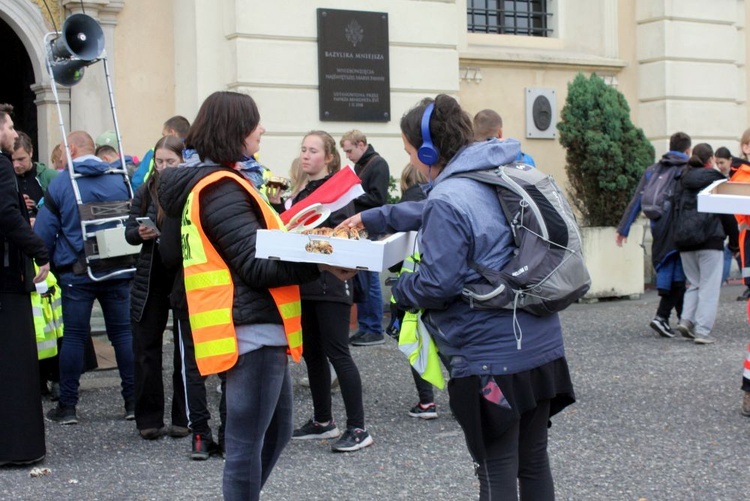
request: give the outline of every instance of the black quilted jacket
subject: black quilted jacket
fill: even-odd
[[[180,218],[188,195],[194,186],[204,177],[218,170],[223,170],[237,176],[237,181],[226,179],[219,181],[204,189],[200,196],[201,214],[201,223],[207,236],[229,267],[235,288],[233,310],[233,318],[235,325],[266,323],[282,324],[282,321],[268,288],[305,283],[316,279],[319,275],[317,265],[255,259],[256,230],[264,227],[262,216],[254,201],[237,182],[248,182],[233,170],[215,165],[204,164],[200,166],[168,169],[162,172],[158,190],[159,199],[168,217]],[[166,224],[160,240],[171,239],[173,246],[180,237],[178,232],[169,231]]]
[[[148,297],[152,294],[169,295],[175,279],[175,271],[167,269],[162,262],[159,242],[154,240],[142,240],[138,232],[139,225],[136,218],[146,216],[157,223],[157,210],[148,189],[151,183],[156,181],[156,176],[138,188],[134,196],[126,226],[125,234],[127,242],[133,245],[142,245],[136,264],[136,272],[131,285],[131,298],[130,305],[131,320],[137,322],[141,320]]]

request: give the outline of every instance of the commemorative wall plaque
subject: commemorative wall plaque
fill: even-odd
[[[319,8],[317,12],[319,85],[319,112],[321,121],[341,121],[386,122],[391,120],[390,105],[388,13],[339,10]]]

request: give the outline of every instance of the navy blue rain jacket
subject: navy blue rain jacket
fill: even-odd
[[[65,169],[50,183],[45,199],[45,205],[41,208],[35,223],[34,230],[43,240],[50,251],[53,268],[67,268],[84,257],[84,243],[82,235],[81,222],[69,172]],[[77,179],[83,203],[98,201],[109,201],[130,200],[130,194],[121,173],[111,174],[112,166],[91,154],[75,159],[73,163],[75,172],[85,176]],[[65,283],[87,283],[92,281],[87,275],[75,275],[71,272],[65,272]],[[132,279],[132,273],[116,276],[117,279]],[[107,223],[100,228],[112,227],[116,223]],[[49,209],[50,204],[57,207],[60,212]]]
[[[510,230],[493,187],[467,178],[451,177],[455,174],[486,169],[513,162],[520,150],[519,142],[512,140],[473,143],[459,152],[433,182],[426,201],[400,203],[362,212],[363,223],[370,233],[417,230],[421,262],[416,272],[402,274],[392,291],[398,306],[403,309],[420,308],[426,310],[423,318],[440,351],[451,358],[451,377],[491,374],[496,375],[513,374],[538,367],[565,356],[558,314],[538,317],[520,310],[516,311],[516,325],[513,310],[474,310],[460,297],[465,284],[480,283],[484,280],[468,264],[472,261],[499,270],[510,258],[515,247]]]

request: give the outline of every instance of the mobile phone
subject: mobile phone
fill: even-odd
[[[155,230],[157,234],[160,234],[160,232],[154,221],[151,218],[147,217],[137,217],[136,220],[139,224],[139,225],[144,226],[151,228]]]

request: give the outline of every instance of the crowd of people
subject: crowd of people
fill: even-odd
[[[271,172],[257,161],[264,128],[253,97],[233,92],[215,92],[204,101],[193,123],[178,115],[163,123],[162,136],[141,159],[119,153],[116,136],[108,131],[95,139],[85,131],[73,131],[52,151],[51,168],[35,161],[31,137],[14,129],[9,105],[0,105],[0,235],[4,256],[0,285],[0,320],[18,336],[0,336],[0,384],[13,403],[12,412],[3,412],[0,464],[33,464],[46,456],[40,395],[58,402],[46,419],[64,425],[78,424],[80,375],[96,366],[90,323],[94,300],[99,302],[120,375],[124,419],[133,421],[141,439],[192,437],[190,457],[200,461],[219,454],[225,458],[223,493],[226,499],[256,499],[289,440],[330,439],[333,452],[355,452],[375,442],[366,425],[361,378],[350,347],[383,344],[385,332],[397,338],[405,312],[419,312],[450,377],[448,388],[452,413],[463,430],[479,482],[481,499],[554,499],[554,487],[547,452],[549,418],[575,402],[558,315],[537,316],[522,310],[477,309],[461,299],[464,284],[482,280],[469,262],[500,270],[516,249],[512,233],[493,188],[462,175],[510,163],[535,164],[516,141],[503,138],[501,116],[486,109],[471,118],[450,95],[424,99],[402,116],[400,127],[408,163],[401,174],[401,202],[388,205],[390,167],[359,130],[348,131],[337,141],[327,131],[312,130],[303,137],[286,184],[269,181]],[[750,217],[699,213],[696,193],[718,179],[750,179],[750,130],[742,136],[740,158],[704,143],[692,147],[688,134],[674,133],[668,153],[646,170],[617,231],[617,244],[622,245],[641,210],[650,218],[660,304],[650,326],[663,338],[681,335],[699,344],[713,344],[718,295],[728,260],[739,259],[748,290],[738,299],[750,298],[750,258],[745,249]],[[364,194],[331,213],[321,225],[330,228],[365,228],[371,238],[399,231],[418,231],[418,252],[408,258],[392,286],[392,298],[383,298],[380,273],[255,258],[256,230],[284,228],[280,214],[312,195],[342,168],[339,146],[360,178]],[[123,204],[124,239],[139,248],[138,254],[91,260],[89,222],[106,231],[117,226],[111,221],[96,221],[91,207]],[[314,414],[295,425],[289,359],[306,364]],[[421,420],[438,418],[432,383],[412,367],[419,400],[408,414]],[[173,320],[171,395],[164,395],[162,347],[170,316]],[[219,375],[221,397],[216,434],[211,428],[206,382],[211,374]],[[332,412],[332,382],[339,384],[346,415],[340,426]],[[750,416],[750,350],[743,380],[742,414]],[[34,294],[59,306],[60,315],[42,318]],[[662,179],[668,195],[652,201],[651,185]],[[357,329],[350,335],[350,314],[356,301]],[[390,302],[390,324],[384,329],[383,304]],[[674,329],[669,322],[673,309],[678,317]]]
[[[732,260],[737,260],[746,289],[736,300],[745,301],[750,300],[750,255],[748,247],[750,216],[743,214],[705,213],[698,210],[698,193],[716,181],[727,180],[738,182],[750,182],[750,129],[746,129],[740,138],[740,156],[734,157],[726,146],[715,150],[706,142],[693,146],[690,136],[683,132],[675,132],[670,138],[669,151],[655,164],[646,169],[617,228],[616,243],[620,246],[627,241],[631,227],[641,210],[650,220],[650,228],[653,239],[651,253],[652,263],[656,273],[656,285],[660,299],[655,316],[649,326],[662,338],[675,338],[677,333],[699,346],[716,343],[717,338],[713,330],[719,303],[719,287],[727,280]],[[741,387],[743,393],[740,411],[743,416],[750,416],[750,347],[748,347]],[[670,320],[673,310],[677,319],[674,328]]]

